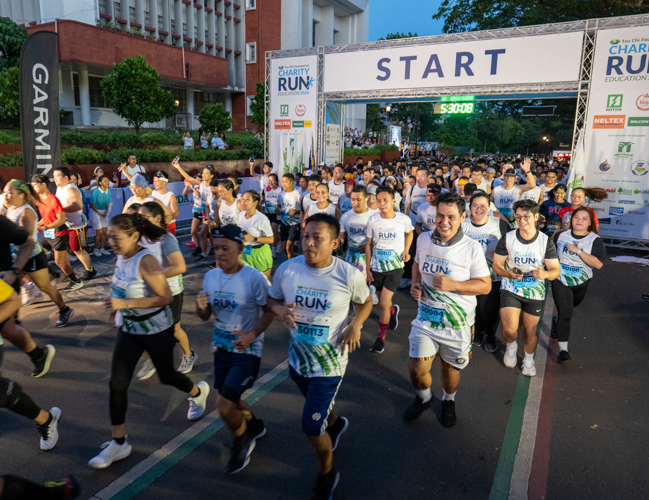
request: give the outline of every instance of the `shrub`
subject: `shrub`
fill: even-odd
[[[344,148],[344,156],[376,156],[380,155],[380,150],[377,148],[366,148],[362,149],[348,148]]]

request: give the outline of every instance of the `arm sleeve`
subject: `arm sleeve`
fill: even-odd
[[[410,217],[404,215],[403,217],[405,221],[404,225],[405,227],[405,233],[407,233],[412,232],[414,228],[411,221]]]
[[[366,280],[362,273],[357,269],[350,266],[352,275],[349,278],[351,297],[352,302],[361,304],[365,302],[370,293]]]
[[[495,254],[502,256],[507,256],[508,254],[506,239],[506,232],[500,239],[495,250]]]
[[[546,248],[545,259],[558,259],[556,247],[555,243],[553,242],[551,238],[548,238],[548,242]]]
[[[96,204],[96,198],[97,198],[96,194],[98,190],[99,189],[95,189],[92,193],[90,200],[91,205],[92,204]]]
[[[278,267],[277,271],[273,277],[273,281],[271,286],[268,291],[268,294],[270,297],[280,301],[284,299],[284,295],[281,286],[284,274],[288,264],[288,260]]]
[[[346,224],[347,218],[343,215],[340,220],[340,233],[345,233],[347,232],[346,228]]]
[[[256,277],[254,281],[253,288],[255,295],[255,300],[257,305],[262,306],[266,305],[267,301],[269,286],[266,277],[260,272],[255,273]]]
[[[600,237],[598,237],[594,240],[592,248],[591,255],[599,259],[603,264],[607,257],[606,249]]]
[[[481,248],[479,244],[475,244],[477,245],[472,245],[472,256],[470,274],[471,279],[476,278],[482,277],[486,277],[490,276],[490,272],[487,263],[485,255]]]
[[[260,229],[263,237],[264,236],[265,237],[273,235],[273,232],[272,227],[268,218],[269,217],[263,216],[261,225]]]
[[[170,255],[181,250],[176,239],[173,236],[169,235],[164,237],[161,243],[161,250],[164,255]]]
[[[8,299],[11,294],[13,290],[13,288],[3,281],[0,280],[0,303],[2,303]]]
[[[370,216],[366,225],[366,229],[365,234],[367,238],[371,238],[374,239],[373,234],[373,225],[372,220],[373,222],[373,216]]]
[[[511,230],[510,226],[507,222],[502,219],[498,218],[499,222],[499,226],[501,234],[501,235],[505,235],[506,234]]]

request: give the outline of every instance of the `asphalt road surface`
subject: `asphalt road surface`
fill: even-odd
[[[416,304],[406,291],[398,291],[394,300],[402,307],[398,330],[388,333],[385,352],[379,355],[368,351],[378,332],[377,308],[363,327],[362,348],[353,354],[334,409],[351,423],[333,457],[342,478],[334,496],[339,499],[480,498],[607,499],[646,498],[649,490],[648,460],[649,370],[649,304],[641,296],[649,291],[649,268],[607,261],[592,282],[585,302],[576,310],[570,344],[572,365],[556,365],[557,343],[547,340],[552,307],[549,302],[536,355],[538,376],[531,380],[502,364],[503,343],[494,355],[476,347],[456,397],[457,425],[446,429],[439,422],[442,392],[436,363],[433,368],[435,405],[416,422],[405,424],[400,415],[415,397],[407,373],[409,323],[415,316]],[[288,333],[277,319],[267,331],[260,378],[248,400],[257,416],[264,420],[269,433],[258,442],[249,467],[233,477],[225,472],[232,438],[214,410],[216,393],[209,394],[207,415],[199,422],[188,422],[186,394],[160,384],[156,376],[144,382],[132,381],[126,429],[133,447],[133,455],[103,471],[91,470],[86,464],[110,438],[108,411],[108,383],[115,333],[100,300],[109,293],[113,257],[95,259],[100,276],[66,298],[77,313],[68,328],[55,329],[56,307],[48,300],[21,309],[20,317],[39,345],[50,343],[58,350],[48,376],[32,380],[30,359],[6,342],[3,375],[15,380],[42,408],[61,407],[63,414],[58,445],[50,452],[39,451],[39,436],[32,423],[8,411],[0,411],[0,474],[16,474],[43,483],[73,473],[83,485],[83,499],[177,499],[189,494],[194,499],[253,499],[286,500],[308,497],[315,481],[316,463],[301,429],[302,397],[286,371]],[[183,325],[198,356],[191,380],[213,382],[210,324],[201,322],[194,313],[195,299],[208,266],[192,264],[193,257],[186,255],[189,266],[186,274]]]

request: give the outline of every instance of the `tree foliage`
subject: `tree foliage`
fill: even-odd
[[[7,126],[18,126],[20,122],[19,89],[19,71],[17,67],[11,67],[0,72],[0,124]]]
[[[221,103],[214,103],[204,106],[201,110],[198,120],[201,125],[201,130],[212,131],[216,131],[217,133],[226,132],[231,127],[232,121],[230,113],[224,109]]]
[[[408,32],[408,34],[396,32],[397,33],[391,33],[387,34],[385,38],[379,38],[379,40],[389,40],[407,38],[413,38],[418,37],[418,33],[414,33]]]
[[[433,19],[437,20],[444,19],[443,32],[448,33],[455,33],[476,30],[487,30],[517,26],[525,26],[570,21],[593,18],[630,15],[635,14],[646,13],[649,8],[649,0],[494,0],[443,0]]]
[[[142,55],[131,58],[125,58],[123,62],[114,64],[113,71],[101,80],[102,93],[108,98],[116,114],[126,120],[130,126],[134,127],[136,134],[143,123],[154,123],[166,118],[173,117],[177,112],[172,93],[161,88],[159,83],[160,78],[154,66],[148,65]]]
[[[256,85],[256,93],[252,100],[250,107],[250,111],[252,112],[252,116],[250,117],[250,121],[258,125],[261,125],[263,130],[265,127],[265,95],[266,87],[265,82],[258,82]]]
[[[0,17],[0,72],[11,67],[16,67],[19,65],[21,50],[24,43],[27,38],[27,33],[25,29],[19,26],[9,18],[5,17]]]

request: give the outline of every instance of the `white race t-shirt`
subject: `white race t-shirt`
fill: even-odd
[[[424,202],[419,208],[417,215],[417,222],[422,223],[422,228],[424,232],[430,231],[434,231],[436,227],[436,218],[437,206],[431,206],[428,202]]]
[[[401,213],[395,213],[395,217],[388,219],[384,219],[379,212],[372,216],[368,221],[366,228],[366,237],[372,238],[373,250],[371,261],[371,270],[377,272],[386,272],[405,267],[401,256],[405,248],[405,233],[413,231],[413,226],[409,217]]]
[[[364,303],[369,295],[369,290],[364,277],[358,270],[340,259],[333,257],[332,264],[325,268],[315,269],[306,265],[304,256],[300,256],[280,264],[273,278],[273,283],[268,293],[270,297],[288,304],[295,304],[293,311],[298,328],[292,331],[289,346],[289,363],[292,368],[305,378],[344,376],[348,360],[348,349],[343,356],[338,339],[347,324],[350,302]]]
[[[135,175],[136,173],[140,173],[144,174],[146,173],[145,168],[141,165],[137,165],[137,163],[135,167],[131,167],[129,164],[126,168],[126,169],[128,173],[131,177]],[[128,179],[123,171],[121,174],[121,179],[126,180]]]
[[[280,217],[281,223],[288,226],[295,225],[300,223],[301,194],[295,189],[289,193],[284,190],[282,190],[278,199],[281,206]],[[289,215],[289,209],[293,209],[298,211],[293,215]]]
[[[254,215],[248,219],[246,217],[248,211],[240,211],[238,218],[238,226],[247,233],[250,234],[254,237],[264,237],[273,235],[272,226],[267,216],[257,211],[256,211]],[[258,244],[257,246],[262,246]]]
[[[427,187],[421,188],[417,185],[413,186],[415,187],[408,188],[405,201],[405,205],[411,204],[410,209],[409,215],[412,225],[416,224],[417,220],[417,214],[419,206],[425,202],[426,200]]]
[[[352,210],[351,200],[346,194],[342,194],[339,199],[339,210],[340,208],[342,214],[344,214],[349,211]]]
[[[340,232],[346,234],[348,248],[345,261],[349,263],[363,272],[365,272],[366,259],[365,255],[366,235],[366,228],[369,218],[376,212],[371,210],[366,210],[366,212],[359,214],[351,210],[342,215],[340,222]],[[358,251],[362,248],[362,253]]]
[[[501,281],[501,277],[493,272],[493,265],[494,253],[499,240],[503,235],[507,233],[510,229],[506,222],[500,218],[489,216],[488,221],[484,224],[480,226],[474,225],[468,216],[462,224],[462,228],[465,235],[480,243],[482,249],[485,254],[491,277],[491,281]]]
[[[342,180],[340,184],[336,184],[333,178],[328,184],[330,193],[329,198],[333,204],[337,204],[341,196],[345,194],[345,184]]]
[[[508,218],[510,222],[514,220],[513,204],[518,201],[520,192],[518,186],[514,185],[510,190],[506,190],[503,185],[493,189],[493,201],[498,211]]]
[[[260,185],[259,190],[259,192],[263,197],[266,192],[266,188],[269,184],[269,178],[264,174],[257,174],[256,173],[255,178],[259,183]]]
[[[267,215],[275,215],[279,196],[282,190],[279,186],[278,188],[274,189],[269,189],[267,188],[264,192],[264,197],[265,211]]]
[[[541,194],[542,190],[541,187],[537,186],[536,187],[530,190],[526,191],[522,193],[520,199],[529,199],[537,203],[539,202],[539,198]]]

